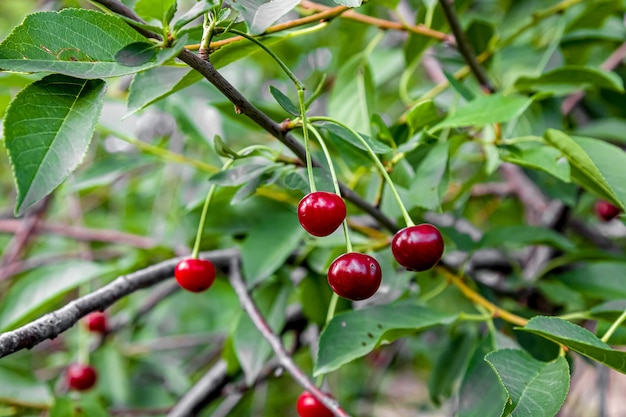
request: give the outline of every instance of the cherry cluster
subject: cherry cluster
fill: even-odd
[[[379,288],[382,278],[381,268],[376,259],[366,254],[355,252],[348,252],[337,257],[331,264],[328,271],[328,282],[333,291],[341,297],[352,300],[363,300],[372,296]],[[440,259],[444,250],[443,239],[438,229],[430,224],[421,224],[406,227],[395,234],[392,240],[391,248],[394,256],[398,263],[408,269],[416,271],[424,271],[433,267]],[[298,206],[298,219],[303,228],[312,235],[319,237],[327,236],[334,232],[345,220],[347,211],[345,203],[339,195],[330,192],[316,191],[308,194],[301,200]]]

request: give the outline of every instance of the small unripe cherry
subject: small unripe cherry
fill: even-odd
[[[403,228],[393,236],[391,248],[394,256],[398,263],[408,269],[416,271],[425,271],[435,266],[442,256],[444,251],[444,241],[438,229],[434,226],[430,224],[421,224]]]
[[[214,282],[216,275],[216,269],[212,261],[193,258],[189,258],[180,261],[176,266],[174,272],[175,277],[178,283],[182,288],[191,292],[201,292],[207,290]]]
[[[73,390],[84,391],[91,389],[95,384],[97,380],[97,374],[95,369],[91,366],[77,363],[73,363],[66,369],[65,376],[68,387]]]
[[[297,412],[300,417],[333,417],[334,415],[332,411],[331,411],[321,402],[308,391],[304,391],[299,397],[297,403]]]
[[[600,200],[595,203],[594,210],[599,219],[605,222],[609,222],[615,218],[621,213],[621,209],[618,207],[605,200]]]
[[[90,332],[99,333],[106,333],[108,329],[108,318],[105,312],[94,312],[89,314],[85,318],[85,323],[87,328]]]

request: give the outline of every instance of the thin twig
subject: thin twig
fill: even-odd
[[[315,385],[293,361],[283,345],[280,339],[272,330],[261,314],[251,297],[241,275],[239,259],[231,259],[230,264],[229,278],[232,286],[239,297],[240,303],[256,327],[270,345],[280,363],[304,389],[308,391],[313,395],[338,417],[350,417],[338,404],[336,400],[319,390]]]
[[[167,415],[169,417],[186,417],[195,415],[196,410],[201,409],[203,404],[209,402],[218,397],[222,388],[230,379],[227,372],[227,364],[225,360],[221,359],[209,369],[209,370],[181,399],[170,411]]]
[[[476,78],[484,89],[490,93],[494,92],[495,90],[489,79],[485,70],[479,63],[471,45],[461,25],[455,9],[453,0],[439,0],[440,5],[441,5],[456,40],[457,48],[467,63]]]
[[[45,340],[54,338],[71,327],[83,317],[91,312],[105,309],[121,298],[143,288],[149,287],[173,276],[174,267],[183,258],[173,258],[127,275],[121,276],[103,287],[85,296],[72,301],[61,308],[45,315],[15,330],[0,334],[0,358],[23,349],[29,349]],[[218,266],[228,265],[230,258],[239,258],[239,253],[235,248],[202,253],[201,257],[212,260]]]
[[[5,247],[3,255],[0,261],[0,267],[4,268],[8,265],[13,263],[18,260],[30,241],[37,233],[38,226],[41,221],[43,216],[47,209],[51,196],[47,196],[40,202],[34,210],[22,220],[18,221],[20,225],[13,231],[15,234],[7,246]]]

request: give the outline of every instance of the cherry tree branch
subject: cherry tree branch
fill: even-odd
[[[249,316],[256,327],[270,345],[276,356],[279,362],[303,388],[307,390],[321,402],[338,417],[350,417],[338,404],[336,400],[319,390],[315,385],[293,361],[291,357],[283,345],[279,337],[274,333],[265,320],[248,292],[247,286],[243,280],[239,263],[239,259],[234,258],[230,260],[230,266],[229,277],[231,284],[237,295],[243,308]]]
[[[467,63],[469,67],[483,88],[490,93],[495,91],[483,67],[479,63],[471,45],[461,25],[455,9],[453,0],[439,0],[447,20],[456,40],[457,48]]]
[[[23,349],[29,349],[48,339],[52,339],[70,328],[84,316],[91,312],[105,309],[120,299],[140,289],[149,287],[173,276],[175,265],[183,258],[174,258],[120,277],[94,292],[70,302],[63,307],[45,315],[15,330],[0,334],[0,358]],[[226,267],[232,258],[239,258],[239,252],[235,249],[225,249],[200,254],[202,258],[212,260],[217,266]]]

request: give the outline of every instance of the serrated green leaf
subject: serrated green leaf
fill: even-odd
[[[299,4],[299,0],[275,0],[271,1],[263,0],[237,0],[230,3],[236,10],[240,12],[246,23],[251,34],[261,34],[276,21],[290,11]]]
[[[535,359],[524,351],[515,349],[502,349],[487,354],[485,359],[492,367],[498,376],[509,395],[509,403],[505,409],[511,413],[503,413],[503,415],[515,417],[554,417],[563,405],[568,392],[570,379],[569,372],[569,366],[565,357],[560,357],[551,362],[542,362]]]
[[[277,102],[284,110],[292,115],[297,116],[300,114],[299,108],[281,91],[273,86],[270,86],[270,92],[271,94]]]
[[[30,370],[10,365],[10,362],[4,362],[0,367],[0,403],[31,408],[44,409],[51,407],[54,401],[53,395],[47,384],[40,382]]]
[[[328,122],[324,122],[317,125],[321,129],[330,132],[334,138],[340,139],[364,151],[368,150],[350,131],[339,125]],[[387,145],[364,134],[360,133],[358,134],[365,140],[375,153],[380,154],[384,154],[392,151],[392,148]]]
[[[569,239],[555,231],[550,229],[540,227],[524,225],[515,225],[513,226],[506,226],[493,228],[486,232],[480,242],[479,247],[496,247],[501,246],[514,247],[522,247],[531,244],[547,244],[565,251],[571,251],[575,249],[575,245]]]
[[[314,374],[316,376],[334,371],[343,365],[370,352],[378,345],[382,343],[389,343],[400,336],[399,331],[420,331],[437,325],[450,324],[457,316],[438,312],[426,307],[416,305],[412,302],[401,302],[396,304],[382,305],[337,315],[328,324],[320,335],[319,348]]]
[[[172,7],[176,5],[176,0],[138,0],[135,6],[135,11],[142,17],[148,20],[152,18],[164,23],[168,22],[167,16],[168,12]]]
[[[516,89],[523,91],[531,90],[536,91],[549,92],[560,95],[564,95],[576,91],[583,89],[587,90],[592,89],[607,89],[622,92],[624,92],[623,81],[616,73],[598,68],[585,66],[563,66],[547,72],[538,77],[522,77],[515,82]]]
[[[159,65],[177,55],[184,48],[185,40],[179,38],[174,47],[163,49],[156,54],[156,58],[138,66],[126,66],[116,62],[115,55],[127,45],[138,42],[146,42],[146,38],[139,34],[120,18],[91,10],[67,8],[59,12],[42,12],[29,15],[0,45],[0,69],[22,72],[51,72],[89,79],[112,77],[132,74]]]
[[[587,329],[559,318],[553,317],[535,316],[522,328],[516,330],[531,332],[554,342],[564,345],[570,349],[623,373],[626,373],[626,352],[614,350],[607,344],[603,342]]]
[[[570,163],[572,179],[584,188],[600,197],[608,200],[624,210],[626,206],[626,182],[622,180],[626,177],[626,153],[621,149],[611,144],[596,139],[580,137],[571,137],[560,131],[553,129],[548,129],[544,137],[550,144],[561,151],[567,158]]]
[[[497,92],[496,94],[481,96],[473,100],[457,110],[454,114],[450,115],[432,128],[431,132],[439,131],[446,128],[465,127],[480,127],[489,124],[506,122],[519,116],[529,107],[533,100],[533,98],[515,95],[509,95],[505,96]]]
[[[518,165],[522,167],[543,171],[567,183],[571,180],[569,163],[561,151],[553,147],[537,142],[527,142],[520,144],[514,148],[501,149],[501,153],[500,157],[504,161]]]
[[[6,293],[3,299],[3,303],[0,307],[0,331],[10,330],[27,318],[31,318],[36,312],[58,296],[65,293],[81,284],[89,281],[110,271],[110,269],[90,262],[82,261],[71,261],[38,268],[26,274]]]
[[[246,384],[252,384],[266,365],[267,360],[272,353],[272,349],[248,316],[244,314],[240,319],[234,332],[233,339],[236,355],[244,373]],[[290,291],[290,287],[276,283],[262,288],[255,293],[254,299],[259,309],[265,318],[270,328],[279,333],[284,324],[288,297]]]
[[[295,212],[288,209],[266,213],[262,221],[258,222],[250,231],[241,249],[243,271],[247,282],[251,286],[267,278],[279,268],[295,249],[303,237],[305,232],[299,223]]]
[[[7,111],[4,123],[5,144],[13,170],[18,194],[15,211],[17,215],[23,214],[26,209],[46,196],[62,183],[81,162],[87,150],[102,107],[106,85],[103,80],[82,80],[55,74],[46,77],[28,86],[17,95]]]

